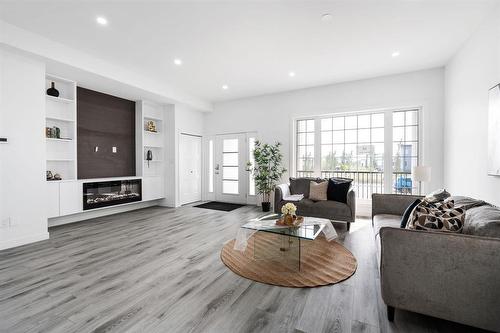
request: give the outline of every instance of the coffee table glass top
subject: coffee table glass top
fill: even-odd
[[[324,228],[326,224],[331,222],[327,219],[309,217],[304,217],[304,222],[298,227],[277,226],[275,222],[280,218],[280,214],[270,214],[251,220],[242,226],[242,228],[255,230],[290,236],[310,240],[314,240]]]

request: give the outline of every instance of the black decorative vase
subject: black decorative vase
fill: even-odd
[[[47,89],[46,93],[50,96],[59,97],[59,92],[55,87],[55,83],[53,82],[51,82],[51,88]]]
[[[271,203],[269,202],[262,202],[262,211],[264,212],[268,212],[270,211]]]

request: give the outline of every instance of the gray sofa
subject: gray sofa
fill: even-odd
[[[309,199],[309,187],[311,181],[318,181],[318,178],[297,178],[295,185],[296,186],[295,193],[299,193],[304,194],[304,198],[299,201],[288,201],[283,199],[283,192],[280,186],[287,186],[289,189],[289,184],[284,184],[276,187],[275,192],[274,209],[275,213],[281,213],[281,209],[284,204],[291,202],[297,206],[297,215],[316,217],[329,219],[335,221],[347,222],[347,230],[350,230],[350,223],[355,221],[356,211],[356,196],[354,191],[350,189],[347,195],[347,203],[329,200],[323,201],[313,201]]]
[[[479,205],[472,200],[465,200],[466,217],[462,234],[409,230],[400,227],[401,218],[406,208],[419,197],[414,196],[385,194],[372,194],[372,218],[375,235],[378,246],[378,255],[380,262],[380,277],[382,297],[387,306],[388,320],[393,321],[395,308],[416,312],[484,329],[500,332],[500,209],[489,204]],[[455,206],[461,204],[455,200]]]

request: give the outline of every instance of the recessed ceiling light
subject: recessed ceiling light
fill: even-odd
[[[108,22],[106,18],[101,16],[100,16],[96,18],[97,23],[99,23],[101,25],[107,25]]]
[[[177,58],[175,59],[174,60],[174,64],[178,66],[182,65],[183,63],[181,59]]]
[[[227,90],[229,88],[228,85],[222,85],[222,88],[223,90]]]
[[[289,77],[295,77],[296,73],[292,71],[288,73]]]
[[[395,51],[390,55],[393,57],[397,57],[401,54],[400,53],[399,51]]]
[[[321,16],[321,20],[324,22],[329,22],[333,20],[333,16],[329,13],[326,13]]]

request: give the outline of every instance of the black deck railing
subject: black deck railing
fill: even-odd
[[[336,177],[353,179],[352,185],[358,198],[371,199],[372,193],[385,193],[384,180],[384,173],[376,171],[339,171],[321,171],[321,178],[329,178]],[[393,172],[392,177],[392,193],[405,194],[409,195],[414,193],[418,193],[418,187],[412,183],[410,172]],[[314,171],[297,171],[297,177],[314,177]]]

